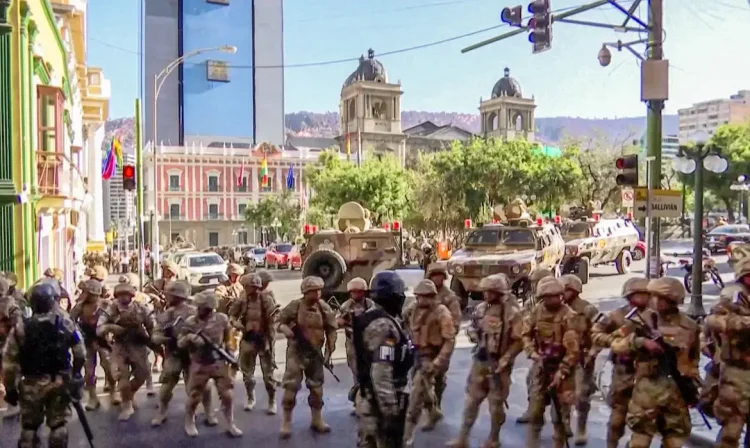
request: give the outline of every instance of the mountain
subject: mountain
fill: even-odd
[[[646,129],[646,117],[609,118],[545,117],[535,119],[538,140],[552,144],[557,143],[567,138],[603,137],[610,141],[622,141],[642,138]],[[301,111],[286,114],[285,121],[287,132],[294,135],[316,137],[332,137],[339,134],[338,112],[315,112]],[[404,111],[402,115],[402,129],[407,129],[428,120],[438,125],[451,124],[478,134],[480,127],[480,115],[448,112]],[[109,120],[105,125],[105,132],[108,139],[115,134],[119,134],[125,149],[132,150],[134,142],[134,119],[130,117]],[[665,135],[676,135],[678,128],[678,115],[664,115],[663,120],[663,130]],[[105,140],[105,147],[109,144]]]

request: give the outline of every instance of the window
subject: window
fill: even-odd
[[[260,182],[261,186],[261,192],[272,192],[273,190],[274,179],[273,176],[269,175],[267,177],[267,184],[264,186],[262,183],[262,177]]]
[[[292,245],[290,244],[279,244],[281,245],[276,245],[275,248],[276,252],[279,253],[285,254],[290,253],[292,249]]]
[[[242,177],[241,184],[237,185],[236,190],[236,191],[241,192],[247,192],[248,190],[248,185],[247,180],[249,179],[245,176],[246,177]]]
[[[170,204],[169,213],[169,218],[174,220],[175,219],[180,219],[180,205],[178,204]]]
[[[209,204],[208,209],[208,219],[218,219],[219,212],[219,208],[218,204]]]
[[[208,255],[204,255],[191,257],[188,260],[188,265],[191,267],[204,267],[220,265],[224,265],[224,260],[219,256],[215,254]],[[211,246],[218,246],[218,232],[209,232],[209,240],[211,240],[211,237],[215,235],[216,239],[216,244],[210,243]]]
[[[218,192],[219,190],[219,180],[218,176],[214,175],[210,175],[209,177],[208,175],[208,190],[206,191],[213,192]]]
[[[219,233],[217,232],[209,232],[208,237],[209,242],[209,246],[214,247],[219,245]],[[192,259],[191,262],[192,264]]]
[[[238,204],[238,216],[240,220],[244,220],[245,214],[247,208],[247,204]]]
[[[63,97],[60,89],[47,86],[37,86],[37,113],[38,149],[42,151],[57,152],[63,152],[64,132],[62,120],[63,114]]]
[[[169,191],[179,191],[180,189],[180,176],[178,175],[169,175]]]
[[[237,236],[237,240],[238,238],[237,244],[243,245],[244,244],[248,244],[248,232],[246,231],[238,231]]]

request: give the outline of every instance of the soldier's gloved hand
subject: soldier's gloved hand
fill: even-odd
[[[73,401],[80,401],[83,397],[83,391],[84,379],[79,375],[75,375],[69,382],[68,387],[70,396]]]
[[[501,359],[498,363],[496,368],[495,371],[496,374],[500,374],[508,370],[510,366],[509,367],[510,362],[506,359]]]
[[[435,374],[437,370],[434,362],[427,362],[422,366],[422,370],[425,375],[430,376]]]
[[[11,389],[8,389],[5,395],[4,400],[6,403],[14,407],[18,405],[20,396],[19,393],[18,389],[14,388],[9,388]]]

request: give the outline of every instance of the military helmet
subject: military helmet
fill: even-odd
[[[59,288],[55,288],[50,282],[39,282],[33,286],[27,293],[32,308],[35,313],[46,313],[52,310],[55,304],[60,299],[60,292]]]
[[[623,284],[621,293],[623,297],[628,298],[632,295],[638,293],[648,293],[649,279],[636,277],[632,277],[634,278],[630,278]]]
[[[429,277],[435,274],[441,274],[446,277],[447,277],[448,273],[447,270],[447,266],[443,263],[433,263],[428,266],[427,271],[427,277]]]
[[[509,284],[508,277],[504,274],[494,274],[484,278],[480,281],[479,288],[480,291],[492,291],[496,292],[500,294],[506,294],[509,290]]]
[[[541,279],[548,277],[555,277],[552,271],[546,268],[540,268],[531,273],[530,277],[530,281],[532,284],[532,286],[536,286]]]
[[[92,277],[95,275],[92,267],[86,267],[84,274],[87,277]]]
[[[580,279],[576,276],[572,274],[563,275],[559,280],[562,284],[565,289],[569,289],[576,292],[576,293],[581,294],[583,289],[583,285]]]
[[[18,279],[15,273],[8,271],[7,271],[3,273],[3,277],[7,280],[10,288],[17,286]]]
[[[434,283],[430,280],[425,279],[425,280],[420,281],[417,285],[414,290],[414,294],[417,296],[433,296],[437,295],[438,291]]]
[[[361,277],[357,277],[350,280],[347,284],[347,292],[356,291],[366,291],[368,288],[367,282]]]
[[[62,280],[64,276],[64,272],[63,270],[59,268],[54,268],[56,269],[53,269],[54,278],[59,281],[63,281]]]
[[[55,274],[52,268],[48,268],[44,271],[43,276],[49,278],[54,278],[55,276]]]
[[[175,262],[169,261],[165,261],[162,263],[162,267],[163,271],[168,271],[172,273],[173,275],[177,275],[178,271],[178,267]]]
[[[107,269],[104,266],[98,265],[93,268],[93,274],[91,277],[95,279],[103,281],[107,279],[108,273]]]
[[[258,288],[262,288],[262,282],[260,276],[254,273],[244,274],[240,279],[240,283],[242,287],[246,288],[253,287]]]
[[[177,280],[169,283],[166,287],[166,294],[177,298],[188,299],[190,295],[191,291],[191,286],[185,281],[181,280]]]
[[[389,270],[377,272],[370,281],[370,296],[374,302],[391,315],[397,315],[401,312],[405,298],[405,293],[406,287],[404,281],[395,271]]]
[[[0,275],[0,297],[6,296],[8,294],[10,287],[8,280],[4,277]]]
[[[546,277],[541,279],[537,285],[536,292],[536,296],[539,298],[546,296],[550,296],[561,295],[564,293],[564,287],[560,281],[553,277]]]
[[[129,295],[133,298],[136,294],[136,290],[134,286],[129,283],[119,283],[114,289],[113,296],[125,295]]]
[[[686,293],[682,282],[673,277],[662,277],[660,278],[650,280],[648,284],[648,289],[649,293],[665,298],[679,305],[683,304]]]
[[[324,288],[325,284],[322,278],[315,276],[308,276],[303,279],[300,286],[302,294],[312,291],[321,290]]]
[[[738,280],[750,274],[750,257],[746,257],[741,259],[737,261],[734,267],[735,275]]]
[[[193,304],[198,308],[207,308],[212,310],[216,309],[218,305],[218,301],[217,297],[215,293],[210,291],[205,291],[196,295],[193,300]]]
[[[101,282],[94,279],[90,279],[82,283],[82,291],[92,295],[98,296],[102,295],[103,289]]]
[[[258,270],[256,273],[260,278],[263,283],[270,283],[274,281],[274,277],[272,273],[266,270]]]
[[[228,275],[235,275],[239,276],[243,275],[244,271],[244,270],[240,265],[235,263],[232,263],[228,265],[227,272]]]

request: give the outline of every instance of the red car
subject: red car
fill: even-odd
[[[269,247],[266,252],[265,257],[266,266],[269,268],[274,268],[278,269],[293,266],[292,261],[293,250],[294,246],[288,243],[283,243],[279,244],[274,244]]]

